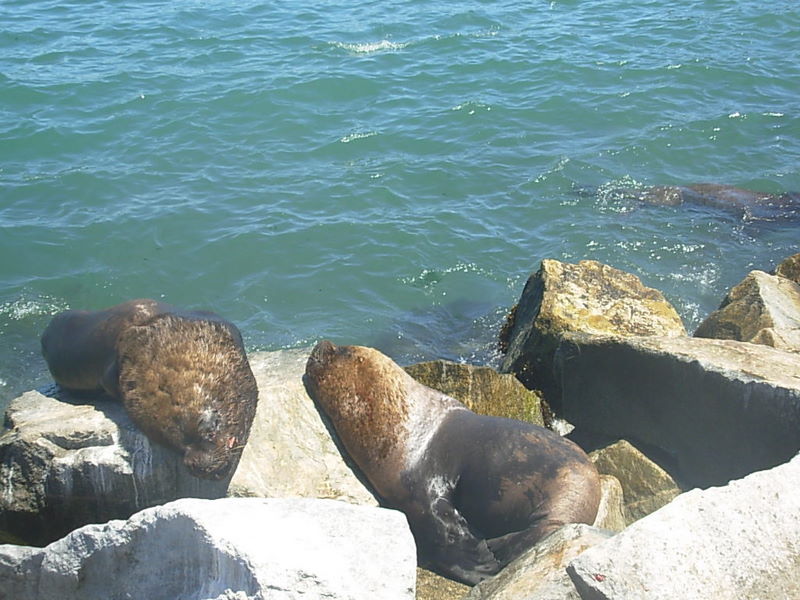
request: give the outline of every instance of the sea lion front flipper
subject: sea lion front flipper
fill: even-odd
[[[433,549],[429,557],[437,568],[449,576],[473,586],[498,572],[501,566],[491,551],[485,539],[477,537],[470,528],[466,520],[446,497],[437,497],[431,504],[430,542]]]

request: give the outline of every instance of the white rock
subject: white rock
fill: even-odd
[[[345,462],[313,401],[306,392],[303,377],[310,348],[254,353],[248,357],[259,388],[259,403],[249,439],[229,489],[229,495],[236,496],[332,498],[359,504],[378,506],[377,501]]]
[[[31,391],[12,401],[5,416],[11,428],[0,437],[0,535],[42,546],[85,524],[125,518],[142,509],[184,497],[217,498],[226,496],[293,497],[331,498],[377,507],[378,502],[346,463],[303,385],[303,375],[309,349],[256,353],[249,357],[259,388],[259,405],[246,448],[231,482],[201,480],[188,474],[179,454],[153,443],[131,423],[120,403],[106,398],[91,400],[75,398],[53,386],[43,393]]]
[[[326,598],[331,599],[414,599],[416,551],[405,517],[400,512],[327,500],[234,498],[215,500],[185,499],[142,511],[127,520],[85,526],[42,549],[8,545],[0,546],[0,597],[18,600],[81,600],[108,599],[185,600]]]
[[[47,543],[84,524],[118,518],[126,518],[138,510],[186,496],[206,498],[224,497],[229,481],[212,481],[195,478],[183,467],[181,455],[151,442],[132,424],[120,403],[107,399],[98,399],[93,405],[77,400],[53,387],[52,396],[31,390],[12,401],[6,413],[6,420],[10,428],[0,438],[0,531],[36,544]]]
[[[582,524],[570,524],[564,526],[545,538],[512,562],[496,576],[479,584],[471,590],[464,600],[521,600],[525,599],[548,600],[581,600],[565,569],[566,565],[574,558],[594,545],[602,542],[612,535],[611,532]]]
[[[691,491],[681,495],[663,508],[638,521],[611,539],[588,550],[569,565],[568,571],[582,598],[610,600],[635,599],[709,599],[722,600],[749,599],[773,600],[800,597],[800,454],[790,462],[767,471],[757,472],[723,487]]]

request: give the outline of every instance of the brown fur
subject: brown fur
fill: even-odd
[[[352,346],[337,347],[324,340],[311,352],[306,369],[306,385],[310,395],[330,419],[345,448],[387,506],[404,511],[417,543],[420,562],[454,579],[473,584],[492,575],[546,535],[568,522],[593,523],[600,500],[599,474],[582,449],[546,429],[520,421],[477,415],[450,397],[418,383],[390,359],[374,349]]]
[[[400,380],[392,374],[395,364],[378,352],[369,348],[353,346],[341,349],[348,355],[348,362],[353,365],[354,370],[329,370],[324,368],[328,357],[322,354],[336,352],[335,346],[323,346],[318,361],[309,361],[307,372],[316,391],[315,395],[325,411],[336,425],[337,432],[351,455],[360,463],[376,464],[385,461],[406,435],[405,427],[408,411],[406,394]]]
[[[211,313],[182,311],[152,300],[135,300],[98,312],[69,311],[56,315],[42,336],[42,349],[54,379],[64,388],[79,392],[103,391],[122,401],[131,419],[151,440],[174,449],[184,455],[184,464],[193,475],[209,479],[221,479],[232,473],[248,437],[256,407],[258,391],[244,351],[240,334],[232,324]]]

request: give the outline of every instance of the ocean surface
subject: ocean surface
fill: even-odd
[[[609,0],[424,2],[417,0],[305,3],[281,0],[139,2],[2,0],[0,12],[0,404],[49,380],[38,339],[52,314],[67,308],[100,309],[130,298],[151,297],[181,306],[214,310],[238,324],[251,351],[309,345],[320,339],[376,346],[403,363],[436,357],[493,364],[499,327],[541,259],[596,259],[633,273],[668,296],[692,331],[750,269],[770,269],[800,248],[798,219],[752,220],[735,211],[699,206],[652,206],[627,197],[616,190],[710,182],[775,193],[800,190],[800,4],[795,0],[658,2]]]

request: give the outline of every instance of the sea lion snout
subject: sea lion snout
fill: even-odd
[[[234,463],[231,458],[225,447],[221,448],[215,448],[210,444],[206,442],[201,442],[187,446],[183,460],[184,464],[190,472],[199,477],[212,480],[219,480],[224,478],[229,472]]]
[[[316,344],[309,357],[311,361],[324,365],[336,354],[337,348],[330,340],[322,340]]]
[[[337,355],[338,349],[330,340],[322,340],[316,344],[309,356],[306,367],[306,377],[313,381],[322,379],[327,368]]]

